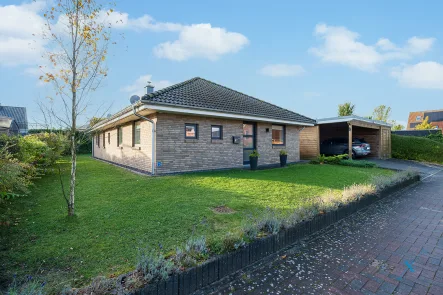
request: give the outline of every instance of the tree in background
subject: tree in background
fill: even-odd
[[[390,122],[392,125],[391,130],[396,131],[404,130],[405,128],[405,126],[401,124],[397,124],[395,120],[393,120]]]
[[[423,122],[417,125],[416,124],[415,130],[427,130],[432,129],[435,127],[429,123],[429,117],[427,116],[423,121]]]
[[[42,72],[41,81],[52,84],[56,94],[45,108],[45,112],[57,121],[59,125],[68,130],[71,158],[71,164],[69,196],[62,190],[67,203],[69,216],[74,215],[77,158],[78,132],[77,120],[85,111],[90,104],[90,92],[96,90],[103,78],[107,76],[107,70],[104,64],[108,51],[108,46],[111,37],[110,32],[111,24],[106,23],[106,18],[114,11],[93,0],[52,0],[52,5],[44,15],[46,21],[42,38],[49,43],[46,54],[43,56],[48,64],[40,66]]]
[[[354,114],[355,105],[350,102],[345,102],[344,104],[340,104],[338,107],[338,116],[349,116]]]
[[[388,107],[384,105],[381,105],[375,108],[371,117],[373,120],[377,120],[387,122],[391,114],[391,107]]]

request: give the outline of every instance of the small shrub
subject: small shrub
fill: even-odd
[[[15,159],[13,159],[11,155],[8,151],[7,146],[3,146],[5,147],[0,147],[0,199],[9,199],[18,196],[27,194],[29,192],[28,188],[32,183],[32,179],[36,174],[34,167],[28,164],[22,163]]]
[[[221,253],[225,253],[234,251],[245,245],[246,243],[242,237],[241,235],[229,232],[223,237],[222,242],[222,246]]]
[[[172,273],[176,269],[173,262],[164,258],[162,254],[155,251],[151,249],[139,249],[136,268],[138,272],[142,274],[145,280],[150,281],[155,281],[159,280],[166,279],[170,273]]]
[[[289,154],[287,152],[286,150],[285,150],[280,150],[280,155],[284,156]]]
[[[208,257],[209,251],[207,245],[205,236],[200,237],[193,237],[188,240],[183,248],[177,248],[174,258],[175,262],[180,266],[187,267],[194,266],[200,261],[204,260]]]
[[[43,295],[46,293],[44,288],[46,283],[42,283],[38,282],[31,277],[33,276],[27,276],[24,280],[20,281],[15,278],[14,279],[12,283],[8,288],[6,295]]]
[[[282,220],[281,216],[278,215],[276,211],[269,208],[266,208],[266,209],[263,215],[260,219],[259,224],[259,229],[264,232],[266,233],[273,234],[278,233],[282,225]]]
[[[358,160],[358,161],[346,159],[343,159],[338,162],[339,165],[355,167],[366,168],[373,168],[377,167],[377,165],[376,163],[364,160]]]
[[[248,218],[243,224],[241,229],[244,235],[247,239],[251,241],[255,239],[258,235],[259,234],[259,230],[257,225],[252,219]]]

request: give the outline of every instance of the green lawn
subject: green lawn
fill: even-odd
[[[9,227],[0,226],[0,264],[7,271],[0,271],[0,283],[4,284],[15,272],[19,275],[29,274],[41,276],[53,288],[59,289],[64,285],[79,286],[89,282],[92,276],[118,274],[134,269],[137,246],[148,245],[157,247],[160,243],[166,251],[172,250],[190,237],[194,229],[213,238],[239,227],[246,214],[269,207],[285,211],[295,208],[310,198],[330,189],[338,192],[350,184],[367,182],[375,174],[392,174],[386,170],[323,165],[300,164],[281,169],[274,169],[258,171],[236,170],[158,177],[151,177],[134,174],[123,169],[92,159],[88,156],[80,156],[78,160],[78,180],[76,204],[76,218],[67,218],[66,205],[62,197],[58,175],[47,175],[37,181],[31,195],[0,204],[0,215],[16,222]],[[234,214],[228,215],[214,214],[211,208],[223,204],[235,210]],[[65,185],[68,184],[69,164],[64,162]]]

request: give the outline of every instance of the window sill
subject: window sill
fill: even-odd
[[[141,147],[139,146],[136,146],[132,147],[132,150],[141,150]]]
[[[223,142],[223,140],[221,139],[211,139],[211,143],[214,144],[222,144]]]
[[[281,145],[276,144],[278,145],[273,144],[272,147],[274,149],[279,149],[287,147],[286,146],[285,144],[279,144]]]
[[[184,143],[198,143],[198,139],[186,139],[185,138]]]

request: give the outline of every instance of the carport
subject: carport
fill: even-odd
[[[384,159],[391,157],[391,125],[385,122],[365,118],[356,116],[347,116],[343,117],[339,117],[320,119],[317,120],[317,125],[313,127],[308,127],[303,130],[300,135],[300,155],[301,159],[311,159],[317,157],[320,153],[320,143],[328,139],[335,138],[347,138],[350,146],[352,146],[352,139],[355,138],[363,139],[371,145],[371,153],[369,157]],[[352,149],[349,149],[349,155],[352,156]]]

